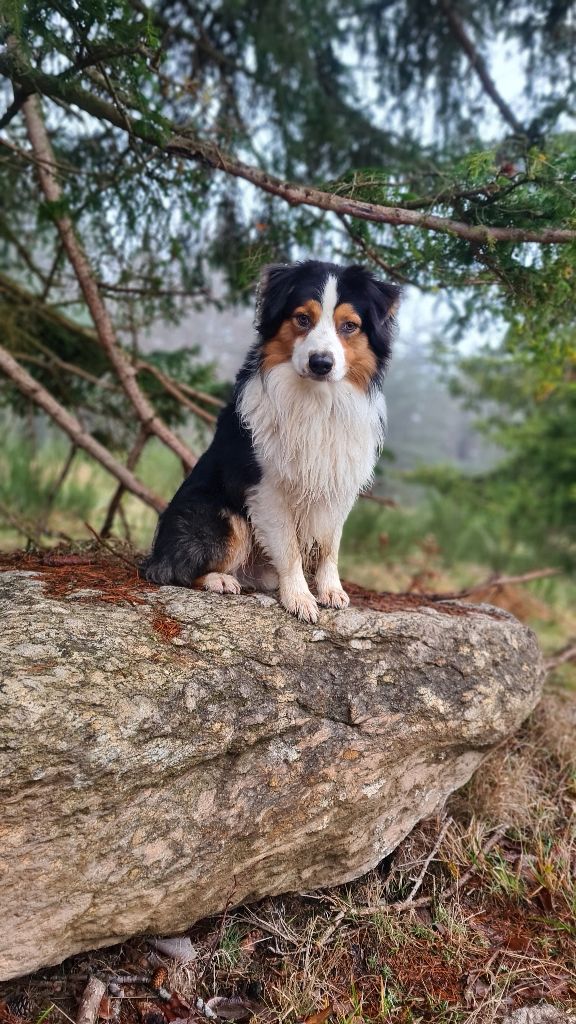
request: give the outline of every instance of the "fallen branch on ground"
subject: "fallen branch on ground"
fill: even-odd
[[[84,991],[77,1016],[77,1024],[95,1024],[98,1016],[98,1012],[102,999],[106,993],[106,984],[98,978],[93,976],[88,982]]]
[[[485,590],[498,589],[508,585],[512,585],[530,582],[539,579],[552,577],[561,574],[563,570],[556,568],[544,568],[546,569],[534,570],[520,575],[498,576],[493,576],[482,582],[456,592],[427,595],[433,600],[439,601],[460,599]]]
[[[549,672],[563,664],[565,664],[571,661],[576,661],[576,643],[572,639],[566,646],[553,653],[551,656],[546,659],[544,663],[546,671]]]
[[[134,570],[138,569],[137,563],[133,560],[129,559],[114,549],[114,547],[101,537],[101,536],[89,523],[84,522],[85,527],[100,546],[112,554],[116,558],[120,560]]]

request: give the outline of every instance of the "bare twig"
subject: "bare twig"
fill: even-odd
[[[77,1015],[77,1024],[95,1024],[98,1016],[98,1012],[101,1001],[106,992],[106,984],[98,978],[93,976],[89,980],[85,988]]]
[[[384,507],[391,508],[400,508],[399,503],[393,499],[376,495],[371,492],[361,492],[359,496],[360,498],[372,501]]]
[[[165,391],[205,422],[210,425],[216,424],[216,416],[206,411],[186,397],[181,389],[180,385],[162,371],[150,363],[140,360],[137,364],[137,369],[141,371],[144,370],[154,376],[163,387]]]
[[[35,546],[41,547],[41,534],[37,529],[14,514],[15,513],[2,503],[0,503],[0,518],[4,519],[11,526],[19,533],[20,533],[31,543]]]
[[[102,445],[86,431],[78,420],[70,413],[36,380],[22,367],[4,347],[0,345],[0,372],[5,374],[25,396],[29,398],[51,418],[70,438],[76,445],[86,451],[123,484],[128,490],[157,511],[162,511],[166,503],[146,487]]]
[[[116,489],[109,504],[104,522],[99,535],[101,539],[109,537],[115,516],[120,506],[121,499],[125,491],[124,485],[120,483]],[[126,462],[126,466],[130,471],[134,470],[139,459],[150,436],[149,432],[142,427],[134,444],[128,455]]]
[[[220,409],[225,408],[226,403],[220,399],[210,394],[192,387],[186,383],[178,382],[178,387],[183,391],[190,396]]]
[[[58,358],[48,347],[26,332],[22,332],[23,337],[46,356],[48,363],[25,352],[18,353],[17,358],[25,362],[30,362],[45,368],[57,368],[80,378],[97,387],[116,392],[120,391],[118,386],[107,380],[100,378],[81,367]]]
[[[189,448],[160,418],[138,384],[135,370],[118,343],[113,325],[106,306],[100,294],[93,271],[74,229],[71,219],[62,213],[56,213],[54,219],[63,244],[91,314],[99,341],[106,352],[119,380],[141,423],[171,449],[190,469],[197,459]],[[62,191],[52,168],[54,160],[51,144],[47,134],[37,96],[29,96],[23,107],[29,137],[33,151],[39,160],[38,175],[42,191],[49,202],[55,204],[62,201]]]
[[[47,496],[46,505],[42,518],[38,524],[38,530],[44,534],[48,518],[57,496],[65,481],[69,473],[78,450],[76,444],[72,443],[67,456],[59,473]]]
[[[197,297],[210,298],[209,289],[201,288],[193,291],[189,290],[162,288],[158,289],[152,285],[148,287],[140,286],[125,286],[98,280],[98,286],[102,291],[114,294],[122,294],[142,296],[195,298]]]
[[[198,990],[203,979],[212,963],[217,950],[221,942],[229,912],[237,887],[236,878],[234,875],[234,884],[226,902],[220,921],[218,930],[211,947],[208,958],[197,979],[196,984],[196,990]]]
[[[28,268],[42,283],[45,287],[47,278],[43,271],[35,263],[27,248],[5,222],[3,222],[0,229],[0,232],[15,249],[22,260]]]
[[[383,259],[377,251],[365,241],[359,233],[355,231],[344,216],[339,214],[338,218],[351,239],[361,250],[365,255],[390,277],[402,284],[410,284],[414,283],[410,278],[405,275],[397,268]]]
[[[429,595],[431,599],[440,601],[460,599],[485,590],[496,590],[505,586],[530,582],[534,580],[556,576],[561,574],[563,570],[556,568],[547,568],[539,570],[534,570],[523,574],[504,576],[493,576],[482,582],[457,592]]]
[[[565,647],[555,652],[545,660],[544,664],[547,672],[551,671],[563,664],[576,660],[576,644],[572,639]]]
[[[448,818],[440,832],[432,850],[425,860],[421,871],[408,897],[401,901],[376,903],[365,907],[345,909],[338,913],[329,927],[320,939],[318,944],[323,945],[346,916],[359,917],[371,916],[375,913],[382,912],[392,913],[403,912],[416,908],[429,906],[434,902],[454,895],[458,889],[465,885],[478,870],[478,864],[472,867],[436,896],[416,897],[422,884],[431,861],[436,855],[449,828],[453,822],[453,818]],[[500,826],[492,835],[483,846],[480,852],[480,856],[486,856],[490,851],[500,840],[506,832],[506,826]]]
[[[406,906],[413,904],[416,895],[421,887],[430,864],[436,855],[453,821],[452,817],[448,817],[444,823],[439,833],[436,841],[430,853],[426,858],[419,874],[407,899],[403,901]]]
[[[115,557],[122,561],[132,569],[137,570],[138,567],[136,562],[126,557],[114,549],[114,547],[101,537],[101,536],[89,523],[84,522],[85,527],[101,547],[105,548],[108,551]]]
[[[444,12],[452,34],[468,57],[471,66],[480,81],[485,92],[496,106],[504,119],[517,135],[526,134],[523,126],[518,120],[510,107],[498,91],[489,71],[485,61],[476,48],[470,37],[460,16],[448,0],[439,0],[440,6]]]
[[[24,89],[14,89],[14,99],[0,119],[0,130],[6,128],[21,109],[30,92]]]

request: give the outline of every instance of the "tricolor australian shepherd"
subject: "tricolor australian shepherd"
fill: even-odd
[[[205,589],[219,593],[239,593],[242,585],[279,590],[280,602],[290,612],[307,621],[317,621],[319,605],[343,609],[349,602],[338,575],[338,551],[343,525],[360,490],[370,481],[385,431],[386,414],[381,385],[389,355],[399,288],[377,280],[361,266],[343,267],[313,260],[290,265],[271,266],[264,271],[257,313],[257,337],[237,378],[232,401],[220,414],[214,438],[160,518],[151,553],[142,566],[143,575],[150,581]],[[313,573],[315,595],[310,591],[305,572]]]

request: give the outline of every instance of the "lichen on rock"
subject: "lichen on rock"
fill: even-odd
[[[304,625],[290,618],[273,600],[259,596],[222,597],[174,588],[140,590],[136,603],[110,603],[94,594],[50,594],[35,573],[0,571],[0,783],[3,811],[0,833],[1,906],[0,979],[22,974],[85,949],[113,943],[137,933],[171,934],[224,907],[279,892],[330,885],[354,878],[377,864],[422,819],[435,811],[452,791],[466,782],[485,755],[523,720],[538,700],[543,676],[542,659],[533,633],[510,615],[486,607],[409,605],[387,612],[358,608],[323,613],[317,626]]]

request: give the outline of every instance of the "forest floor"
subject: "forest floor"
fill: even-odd
[[[441,817],[423,821],[385,861],[363,878],[335,889],[288,895],[237,908],[189,929],[188,962],[181,963],[155,950],[145,938],[78,956],[30,976],[0,984],[0,1020],[8,1024],[57,1024],[76,1020],[87,978],[96,973],[109,987],[100,1005],[99,1020],[130,1024],[152,1024],[213,1019],[349,1024],[438,1022],[452,1024],[465,1020],[490,1024],[523,1005],[545,1002],[568,1011],[576,1005],[576,695],[561,674],[550,680],[542,702],[519,732],[491,755],[469,784],[452,797]],[[53,592],[115,580],[108,600],[137,600],[141,583],[128,563],[109,553],[79,552],[0,556],[0,567],[40,568]],[[374,602],[379,597],[356,591],[353,600]],[[506,606],[513,598],[505,592],[501,602]]]

